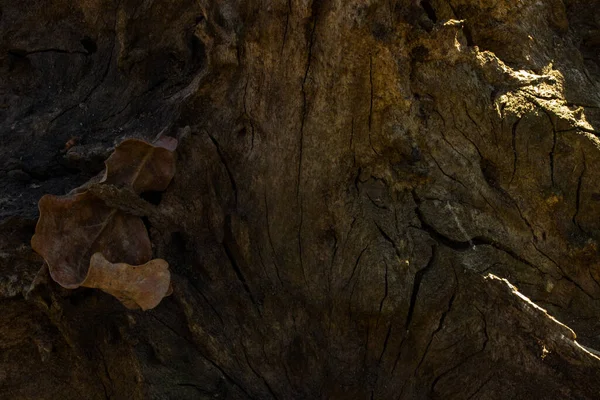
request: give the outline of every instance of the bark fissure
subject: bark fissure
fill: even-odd
[[[268,391],[270,395],[273,399],[278,400],[278,397],[273,390],[271,386],[263,375],[254,368],[251,363],[248,356],[246,346],[242,343],[243,352],[245,359],[246,362],[249,367],[254,375],[264,384]]]
[[[244,115],[248,121],[250,125],[251,131],[251,147],[250,152],[252,152],[254,148],[255,134],[255,129],[253,120],[249,113],[247,105],[247,87],[248,89],[249,78],[248,78],[244,87],[243,101]]]
[[[395,241],[387,234],[383,228],[376,223],[375,224],[379,232],[386,242],[387,242],[393,247],[398,258],[402,258],[402,253]]]
[[[189,286],[193,288],[195,292],[197,292],[211,309],[221,323],[221,327],[225,325],[224,321],[222,317],[215,307],[212,302],[210,302],[206,295],[192,282],[191,281]]]
[[[225,240],[222,244],[225,253],[235,274],[251,301],[259,315],[262,315],[260,308],[260,306],[252,293],[243,273],[242,272],[227,242]]]
[[[102,360],[103,371],[106,378],[112,386],[112,381],[106,360],[102,351],[96,346],[96,349],[99,355],[101,362]],[[106,385],[103,378],[99,377],[100,380],[104,390],[105,398],[109,400],[112,398],[113,394],[112,395],[113,390],[111,389],[109,393],[109,389]]]
[[[575,200],[575,211],[573,215],[572,220],[573,224],[582,232],[588,234],[580,225],[577,219],[580,211],[581,201],[581,194],[583,178],[586,172],[587,168],[586,162],[585,155],[582,150],[582,163],[583,167],[577,181],[577,186]]]
[[[308,48],[306,65],[303,78],[301,85],[302,103],[299,142],[299,154],[296,195],[299,202],[302,172],[304,141],[305,122],[308,114],[308,100],[305,86],[309,75],[313,56],[313,48],[315,41],[317,24],[320,8],[320,0],[313,0],[312,7],[312,14],[309,23],[311,25],[311,31],[309,41],[306,48]]]
[[[384,294],[380,302],[379,311],[380,315],[381,314],[383,309],[384,303],[387,298],[388,294],[388,265],[386,261],[384,260],[385,267],[384,284]]]
[[[432,159],[434,163],[443,175],[452,181],[455,182],[461,186],[465,189],[468,190],[468,188],[460,181],[456,178],[450,175],[444,171],[444,170],[432,154],[431,155],[431,159]]]
[[[518,153],[516,145],[517,131],[518,126],[521,121],[520,117],[515,123],[513,123],[511,128],[512,136],[511,134],[512,139],[511,144],[512,142],[513,158],[513,169],[509,183],[509,186],[513,182],[515,177],[517,168],[518,160]]]
[[[217,140],[209,133],[207,133],[210,139],[214,145],[217,151],[220,160],[225,168],[228,178],[230,182],[236,206],[238,202],[238,192],[236,182],[233,174],[226,160],[225,155],[222,150]]]
[[[115,51],[117,43],[116,34],[117,36],[118,12],[121,4],[121,0],[118,0],[117,5],[115,9],[115,13],[114,20],[115,18],[113,41],[113,45],[107,61],[106,67],[103,73],[101,78],[96,85],[94,85],[90,91],[84,96],[83,100],[76,103],[60,112],[57,116],[53,117],[50,121],[50,124],[55,123],[54,122],[68,112],[74,109],[79,106],[79,104],[83,103],[85,104],[92,95],[105,81],[109,73],[112,62],[113,55]]]
[[[264,194],[265,212],[266,223],[268,240],[270,245],[273,257],[273,264],[276,271],[276,274],[281,285],[283,286],[283,282],[281,278],[278,264],[277,259],[277,253],[276,253],[272,238],[269,214],[269,206],[267,197],[267,193],[266,188],[263,193]]]
[[[451,367],[435,378],[432,382],[430,390],[430,394],[432,397],[435,392],[435,387],[442,378],[446,376],[452,372],[465,365],[468,361],[472,359],[476,356],[484,352],[486,348],[489,341],[489,338],[487,330],[487,322],[484,314],[476,306],[475,308],[481,316],[483,323],[483,329],[484,339],[482,345],[482,347],[466,357],[455,365]]]
[[[302,232],[304,220],[303,204],[302,197],[299,203],[300,219],[297,233],[298,247],[299,261],[302,274],[305,285],[308,283],[304,263],[303,249],[302,240]]]
[[[452,295],[448,303],[447,309],[443,312],[439,320],[437,328],[433,331],[423,353],[423,354],[418,364],[413,373],[413,376],[417,377],[417,373],[421,367],[421,366],[426,358],[429,351],[430,347],[434,340],[436,335],[443,329],[445,320],[451,309],[456,296],[456,290]]]
[[[357,258],[353,267],[353,269],[349,278],[343,288],[343,290],[346,290],[349,285],[352,281],[355,274],[360,263],[362,257],[368,248],[370,244],[369,244],[363,248],[359,254]]]
[[[285,25],[283,37],[282,44],[280,52],[280,55],[283,55],[283,51],[284,51],[287,39],[289,24],[290,17],[292,13],[292,7],[291,0],[288,0],[287,3],[288,10],[287,11],[285,21]]]
[[[494,375],[490,376],[482,382],[482,384],[477,388],[473,394],[469,396],[467,400],[471,400],[471,399],[475,398],[488,383],[492,380],[493,376]]]
[[[431,255],[426,265],[422,268],[416,271],[415,275],[413,279],[413,284],[410,297],[410,301],[406,319],[405,324],[405,330],[408,331],[411,325],[415,309],[418,298],[419,291],[421,287],[423,279],[426,273],[432,269],[436,260],[437,246],[435,245],[431,247]]]
[[[14,56],[19,57],[26,57],[30,55],[42,53],[47,53],[70,54],[80,54],[87,57],[91,54],[87,51],[77,50],[69,50],[54,48],[46,48],[48,49],[24,50],[16,49],[7,51],[8,53]]]
[[[389,339],[391,335],[392,328],[391,324],[388,328],[387,333],[385,337],[381,353],[380,354],[378,361],[378,365],[381,365],[382,360],[385,353],[387,349]]]

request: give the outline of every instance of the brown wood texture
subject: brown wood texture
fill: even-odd
[[[600,164],[600,2],[591,0],[305,0],[33,0],[0,2],[0,399],[598,399],[600,391],[600,271],[600,176],[595,167]],[[30,245],[38,215],[37,202],[44,194],[63,195],[91,179],[90,190],[109,207],[141,218],[150,234],[153,256],[169,262],[173,292],[151,311],[128,310],[116,299],[94,288],[64,289],[53,281]],[[178,139],[175,176],[166,190],[141,193],[96,183],[109,154],[126,137],[151,141],[162,135]]]

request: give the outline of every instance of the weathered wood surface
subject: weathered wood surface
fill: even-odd
[[[600,198],[599,95],[600,5],[599,1],[369,0],[80,1],[40,0],[21,2],[2,0],[0,4],[0,140],[0,398],[7,399],[199,399],[312,399],[595,399],[600,394],[600,360],[592,353],[600,347]],[[109,295],[90,289],[65,290],[53,283],[29,244],[37,216],[37,201],[44,193],[63,194],[98,174],[116,142],[129,137],[152,139],[160,134],[179,138],[176,176],[164,194],[148,193],[140,205],[118,191],[103,193],[110,206],[145,217],[156,257],[171,264],[174,293],[152,311],[130,311]]]

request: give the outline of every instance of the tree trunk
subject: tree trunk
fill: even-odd
[[[600,327],[600,174],[595,167],[600,164],[600,2],[591,0],[505,1],[471,0],[252,0],[92,1],[32,0],[26,3],[2,0],[0,6],[2,77],[0,85],[0,399],[534,399],[595,399],[600,391]],[[174,293],[149,312],[128,310],[116,299],[96,289],[67,290],[55,283],[29,244],[37,218],[37,202],[44,193],[62,195],[98,174],[115,144],[131,136],[151,140],[161,134],[178,138],[176,173],[167,191],[143,194],[154,257],[169,261]],[[129,202],[114,198],[115,206],[128,211]]]

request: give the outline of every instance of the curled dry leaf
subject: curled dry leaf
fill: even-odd
[[[164,297],[170,294],[170,274],[167,261],[160,259],[154,259],[142,265],[134,266],[124,263],[111,263],[100,253],[96,253],[91,256],[88,274],[81,286],[100,289],[114,296],[122,302],[127,308],[147,310],[156,307]]]
[[[148,233],[141,219],[106,206],[103,201],[88,192],[60,197],[51,195],[44,195],[39,202],[40,217],[36,226],[36,230],[31,242],[34,250],[44,257],[48,265],[52,278],[64,288],[75,288],[81,285],[88,274],[91,255],[100,251],[111,261],[121,261],[136,265],[145,263],[151,259],[152,251]]]
[[[111,156],[105,162],[106,167],[104,176],[100,182],[110,184],[131,186],[136,193],[140,193],[148,191],[162,191],[166,189],[175,173],[175,150],[177,143],[177,139],[163,137],[153,144],[137,139],[128,139],[119,144]]]

